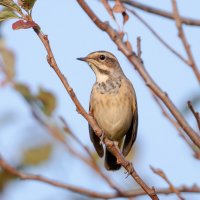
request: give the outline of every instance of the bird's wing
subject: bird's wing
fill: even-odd
[[[131,125],[127,133],[124,141],[123,148],[122,152],[124,156],[127,156],[130,151],[133,144],[135,140],[137,135],[138,121],[138,115],[137,104],[136,99],[135,97],[135,101],[133,105],[133,116]]]
[[[95,133],[90,125],[89,124],[89,128],[90,138],[95,148],[95,149],[100,157],[103,157],[104,153],[103,147],[101,143],[100,144],[100,139]],[[91,115],[92,113],[91,104],[89,108]]]

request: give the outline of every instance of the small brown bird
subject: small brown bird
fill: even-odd
[[[114,55],[109,52],[103,51],[99,51],[88,54],[88,56],[81,58],[77,58],[79,60],[87,62],[96,75],[96,81],[93,86],[90,98],[90,102],[89,111],[93,116],[99,126],[104,132],[106,137],[113,141],[117,142],[120,149],[122,146],[122,152],[124,156],[127,156],[130,151],[133,144],[136,138],[137,133],[138,119],[137,104],[135,92],[133,87],[130,81],[126,77],[123,72],[117,59]],[[115,156],[106,149],[105,158],[105,166],[107,170],[118,170],[120,167]],[[90,138],[93,143],[96,150],[99,156],[103,158],[104,150],[100,138],[94,133],[93,129],[89,125]]]

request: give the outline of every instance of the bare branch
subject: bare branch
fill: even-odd
[[[85,189],[67,184],[61,183],[57,181],[49,179],[39,175],[34,175],[17,171],[17,170],[9,165],[4,159],[0,157],[0,166],[6,171],[11,174],[21,178],[23,180],[34,180],[49,184],[57,187],[72,191],[73,192],[77,193],[91,197],[96,198],[109,198],[105,196],[107,195],[106,194],[102,194],[102,196],[100,193],[96,193],[96,192]]]
[[[124,191],[123,194],[113,193],[100,193],[86,189],[79,187],[74,186],[67,184],[62,183],[39,175],[34,175],[23,172],[20,172],[10,165],[0,156],[0,167],[7,172],[23,180],[29,180],[42,182],[56,187],[65,189],[86,196],[93,198],[109,199],[123,197],[135,197],[143,195],[147,195],[145,191],[140,189],[128,191]],[[185,186],[181,186],[175,189],[178,190],[176,191],[187,193],[200,193],[200,187],[196,185],[194,185],[190,187]],[[165,189],[160,188],[155,191],[159,194],[164,194],[166,195],[175,193],[169,188]]]
[[[191,102],[192,101],[188,101],[188,106],[191,111],[193,114],[197,122],[199,130],[200,130],[200,117],[199,112],[197,112],[195,111]]]
[[[187,134],[193,142],[195,144],[200,148],[200,137],[192,128],[181,114],[168,96],[166,92],[162,91],[161,89],[155,82],[148,73],[145,68],[142,62],[141,61],[134,52],[130,51],[123,42],[118,33],[107,23],[102,22],[95,14],[86,3],[85,1],[81,0],[76,0],[85,12],[90,18],[102,31],[106,32],[117,46],[118,48],[127,58],[136,69],[139,73],[148,87],[154,92],[154,94],[160,98],[170,111],[182,128]]]
[[[154,173],[158,175],[166,181],[170,188],[177,196],[180,200],[184,200],[184,199],[181,195],[180,193],[174,186],[163,171],[160,169],[155,169],[154,167],[150,166],[151,169]]]
[[[163,114],[171,123],[177,130],[179,134],[183,139],[190,147],[191,149],[194,153],[194,157],[199,160],[200,160],[200,149],[190,141],[188,137],[186,137],[186,136],[178,123],[169,115],[160,101],[156,96],[152,94],[153,97],[158,105],[162,111]]]
[[[113,11],[108,2],[108,0],[101,0],[101,2],[104,6],[108,13],[109,14],[116,24],[118,28],[118,32],[121,32],[121,30],[120,26],[116,20],[114,15]]]
[[[65,127],[64,128],[71,136],[85,151],[89,156],[90,158],[92,168],[107,182],[109,186],[115,190],[116,190],[117,193],[122,194],[123,194],[123,192],[120,188],[120,187],[115,184],[110,178],[103,173],[97,164],[93,156],[88,147],[84,145],[78,137],[76,137],[76,136],[73,132],[69,127],[64,119],[64,118],[60,117],[62,118],[60,118],[63,123]]]
[[[87,158],[78,152],[67,143],[62,133],[61,133],[59,128],[46,122],[42,117],[33,106],[31,107],[33,115],[37,121],[41,124],[47,129],[49,134],[50,134],[57,140],[62,143],[67,150],[72,154],[78,158],[90,167],[95,171],[107,182],[109,186],[115,190],[116,190],[117,193],[123,193],[119,187],[108,177],[103,173],[97,164],[88,148],[81,143],[81,142],[75,135],[72,131],[67,125],[66,120],[65,122],[64,118],[60,118],[64,124],[65,125],[64,130],[68,133],[69,133],[72,138],[86,151],[90,158],[90,159]]]
[[[186,137],[181,129],[179,124],[168,114],[157,97],[152,93],[152,95],[155,100],[161,109],[163,113],[164,116],[174,125],[177,130],[179,134],[186,142],[191,148],[194,152],[194,157],[198,159],[200,159],[200,152],[199,148],[192,144],[190,140]],[[181,55],[164,41],[148,23],[139,15],[133,10],[127,8],[128,11],[130,12],[142,22],[152,33],[162,44],[178,57],[185,63],[188,65],[190,64],[186,59],[181,56],[183,55]],[[137,49],[139,49],[138,46],[138,44],[140,48],[139,40],[137,44]]]
[[[165,47],[175,55],[186,64],[189,65],[189,62],[178,52],[165,41],[164,40],[149,24],[139,15],[133,10],[127,8],[127,10],[131,13],[139,20],[140,20],[141,23],[145,25],[147,29],[149,29],[152,34],[162,43]]]
[[[176,24],[176,26],[178,30],[178,35],[181,40],[187,54],[189,62],[189,64],[191,67],[196,77],[200,84],[200,73],[194,59],[193,55],[191,51],[190,46],[185,35],[182,25],[182,20],[181,20],[177,6],[176,0],[172,0],[173,12],[174,17]]]
[[[141,38],[139,37],[137,37],[137,55],[140,60],[141,58],[141,53],[142,55],[141,46]]]
[[[144,4],[131,0],[122,0],[120,1],[126,4],[134,7],[144,11],[147,12],[158,15],[159,16],[164,17],[169,19],[174,20],[174,17],[172,13],[168,12],[165,11],[160,9],[154,8],[150,6],[148,6]],[[180,16],[182,23],[186,25],[195,26],[200,26],[200,20],[193,19],[184,17],[182,16]]]

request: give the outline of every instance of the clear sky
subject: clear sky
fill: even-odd
[[[88,105],[91,88],[95,80],[94,74],[86,64],[76,60],[77,57],[85,56],[89,53],[98,50],[104,50],[112,52],[118,59],[125,73],[134,85],[138,99],[139,115],[139,126],[134,163],[135,168],[148,184],[156,187],[167,186],[161,178],[152,173],[148,165],[163,169],[175,186],[184,184],[191,185],[197,182],[200,186],[200,161],[193,159],[191,151],[185,143],[178,135],[175,129],[164,117],[152,98],[151,94],[141,78],[107,35],[97,28],[74,0],[42,1],[37,0],[33,13],[33,17],[40,26],[43,32],[48,35],[55,57],[60,68],[67,78],[84,108],[88,110]],[[36,92],[38,87],[43,87],[55,93],[59,103],[54,117],[63,116],[83,143],[93,148],[89,139],[87,122],[77,113],[74,105],[55,74],[46,61],[46,53],[40,41],[32,30],[26,30],[12,31],[11,26],[13,20],[3,25],[3,31],[8,47],[14,51],[16,55],[17,80],[27,83]],[[167,92],[178,108],[182,108],[191,97],[199,92],[199,86],[190,68],[184,64],[159,43],[145,27],[135,18],[130,13],[130,18],[125,27],[129,39],[135,50],[136,44],[136,38],[140,35],[142,42],[142,57],[146,67],[153,78],[163,90]],[[21,150],[39,143],[43,140],[52,140],[42,128],[35,132],[36,122],[32,119],[29,108],[20,96],[8,87],[0,90],[0,122],[6,115],[13,116],[12,125],[3,123],[0,133],[0,153],[12,163],[20,163]],[[83,163],[69,157],[60,145],[57,144],[50,161],[36,168],[32,167],[26,169],[31,172],[44,175],[68,183],[76,184],[100,191],[109,191],[107,186],[101,182],[99,178],[86,167],[80,167]],[[10,184],[0,197],[3,200],[17,200],[21,199],[40,200],[62,199],[66,199],[68,192],[39,183],[18,181]],[[136,10],[143,17],[147,20],[162,37],[178,51],[185,55],[181,42],[177,38],[177,32],[174,22]],[[199,50],[200,38],[200,29],[196,27],[184,27],[197,63],[200,64]],[[200,1],[184,1],[178,0],[180,14],[200,19],[199,11]],[[87,0],[89,4],[102,20],[110,22],[115,26],[102,5],[96,0]],[[124,187],[137,187],[130,178],[126,179],[123,170],[115,173],[106,173]],[[172,11],[171,0],[143,0],[142,2],[168,11]],[[197,128],[193,119],[190,115],[188,118],[192,126]],[[190,199],[199,199],[198,195],[184,196]],[[177,199],[173,196],[162,196],[161,199]],[[94,188],[94,183],[100,186]]]

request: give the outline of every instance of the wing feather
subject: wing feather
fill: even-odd
[[[135,98],[135,104],[134,104],[132,109],[134,109],[133,114],[132,122],[130,127],[127,133],[124,141],[123,148],[122,152],[124,156],[127,156],[130,151],[132,146],[136,139],[137,134],[138,122],[138,116],[137,103]]]
[[[95,149],[100,157],[103,157],[104,153],[104,150],[102,144],[100,143],[100,139],[95,133],[90,125],[89,124],[89,128],[90,138],[93,144]],[[92,110],[90,105],[89,109],[91,114],[92,114]]]

